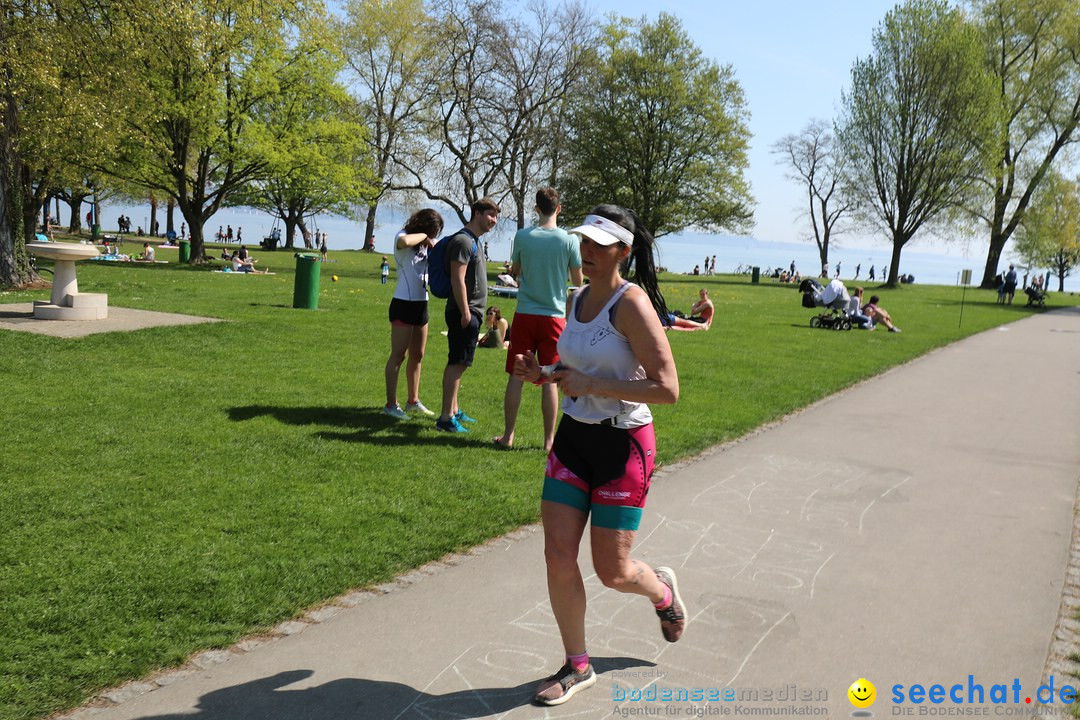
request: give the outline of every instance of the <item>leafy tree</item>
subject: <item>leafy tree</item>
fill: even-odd
[[[104,0],[88,4],[75,0],[0,0],[0,233],[0,287],[18,287],[35,281],[24,245],[33,238],[40,209],[55,187],[64,183],[74,170],[92,164],[109,151],[115,142],[129,102],[133,65],[125,59],[123,49],[133,35],[137,8],[133,0]]]
[[[294,76],[300,66],[317,72],[318,64],[312,60],[324,52],[317,40],[328,35],[320,24],[326,13],[319,2],[300,4],[279,0],[225,6],[211,0],[170,0],[155,7],[155,24],[143,43],[143,61],[146,67],[145,112],[130,118],[131,137],[122,161],[110,167],[113,173],[165,198],[173,198],[188,224],[193,262],[200,262],[204,252],[203,224],[221,207],[236,203],[246,186],[267,176],[273,146],[294,129],[276,119],[268,120],[260,109],[294,90],[285,80]]]
[[[366,127],[359,119],[359,111],[344,89],[334,82],[340,65],[327,59],[325,66],[313,75],[306,66],[287,82],[292,91],[266,104],[260,111],[266,123],[280,122],[292,131],[280,138],[268,152],[266,178],[251,184],[237,199],[238,203],[261,209],[282,220],[286,230],[285,246],[292,249],[297,227],[305,231],[305,216],[325,212],[351,216],[354,205],[367,201],[374,193],[374,175],[370,168]]]
[[[874,34],[872,55],[853,64],[851,91],[844,94],[840,138],[847,161],[847,184],[863,217],[888,233],[893,247],[887,284],[896,286],[902,249],[926,223],[944,219],[969,202],[974,193],[974,178],[984,170],[987,160],[986,138],[993,138],[995,106],[992,79],[984,68],[982,47],[977,31],[943,0],[911,0],[889,12]]]
[[[428,84],[433,76],[434,66],[441,62],[439,46],[429,41],[437,32],[424,8],[423,0],[349,0],[345,8],[346,16],[336,27],[355,89],[361,102],[362,116],[371,131],[365,136],[375,177],[375,189],[368,199],[366,219],[365,241],[373,235],[378,205],[396,185],[403,166],[422,166],[410,160],[422,154],[415,145],[422,132],[420,123],[423,113],[431,113],[433,104]]]
[[[1058,292],[1064,292],[1064,280],[1080,263],[1080,181],[1071,181],[1052,170],[1040,185],[1040,189],[1035,195],[1016,234],[1015,249],[1027,264],[1037,267],[1050,267],[1058,277]]]
[[[972,4],[986,47],[986,58],[993,73],[1002,108],[993,162],[981,175],[985,193],[971,206],[971,211],[987,225],[991,234],[982,283],[983,288],[992,288],[1004,246],[1020,225],[1037,189],[1065,148],[1080,140],[1080,5],[1076,0],[978,0]]]
[[[843,192],[844,157],[836,151],[835,140],[831,125],[822,120],[813,120],[797,135],[786,135],[773,146],[773,151],[788,168],[788,177],[804,186],[807,195],[806,213],[810,221],[814,239],[818,248],[821,265],[825,268],[829,263],[828,254],[832,237],[840,233],[837,227],[840,221],[851,209],[851,197]]]
[[[614,202],[634,209],[657,236],[692,226],[712,231],[745,229],[751,225],[753,200],[743,172],[747,166],[748,118],[743,92],[730,66],[721,66],[701,54],[676,17],[662,12],[656,21],[612,18],[603,30],[595,76],[589,79],[590,92],[575,97],[570,134],[571,149],[561,185],[567,198],[567,209],[580,212],[600,202]]]

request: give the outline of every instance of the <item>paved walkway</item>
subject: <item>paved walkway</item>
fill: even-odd
[[[154,311],[141,310],[110,306],[108,310],[108,318],[100,320],[66,321],[36,319],[33,315],[34,303],[0,304],[0,331],[5,330],[17,331],[62,338],[78,338],[100,333],[130,331],[154,327],[220,322],[220,319]]]
[[[863,676],[877,685],[876,717],[894,716],[893,685],[958,685],[966,703],[970,674],[989,702],[994,684],[1020,683],[1020,712],[1043,680],[1066,581],[1080,462],[1080,311],[1045,313],[965,340],[849,390],[742,441],[665,472],[655,480],[636,554],[647,562],[675,566],[692,619],[681,643],[666,645],[647,601],[605,590],[593,577],[588,578],[590,651],[601,674],[596,686],[556,709],[528,705],[534,683],[559,665],[561,648],[545,595],[541,533],[530,529],[383,595],[354,595],[293,635],[201,657],[189,669],[164,676],[150,693],[137,684],[120,693],[133,696],[110,708],[81,710],[76,717],[220,720],[351,720],[411,718],[602,718],[616,716],[694,717],[776,710],[850,716],[847,686]],[[678,692],[693,688],[720,693],[729,687],[744,700],[619,701],[619,694]],[[1006,707],[945,703],[930,709],[972,709],[999,716]]]

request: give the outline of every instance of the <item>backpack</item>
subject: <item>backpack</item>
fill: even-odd
[[[450,277],[450,262],[446,252],[451,235],[443,238],[430,249],[427,256],[428,260],[428,279],[427,283],[429,292],[436,297],[444,299],[451,297],[452,285]],[[474,244],[473,255],[478,253],[478,239],[473,235]],[[471,236],[468,230],[463,230]]]

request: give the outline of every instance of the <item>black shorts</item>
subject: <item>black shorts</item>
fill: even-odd
[[[444,315],[448,329],[448,365],[464,365],[468,367],[472,366],[479,335],[479,331],[482,316],[480,312],[470,308],[470,321],[468,326],[463,329],[460,324],[461,316],[455,304],[448,302]]]
[[[415,326],[422,326],[427,325],[429,321],[427,301],[411,301],[393,298],[389,307],[389,319],[392,324],[399,324]]]

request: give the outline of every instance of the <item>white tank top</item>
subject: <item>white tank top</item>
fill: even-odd
[[[398,248],[396,241],[406,234],[403,229],[395,238],[395,248],[394,255],[397,272],[397,280],[393,297],[400,300],[417,301],[428,301],[427,285],[428,261],[427,257],[428,248],[422,245]]]
[[[612,311],[631,283],[627,282],[620,286],[594,319],[589,322],[581,322],[578,318],[578,300],[588,289],[573,295],[568,319],[557,345],[560,362],[569,367],[591,376],[608,379],[637,380],[646,378],[646,372],[632,352],[627,338],[616,329],[611,321]],[[652,423],[651,412],[647,404],[623,401],[615,398],[587,395],[576,398],[565,396],[562,405],[563,412],[578,421],[589,424],[607,424],[622,428],[634,428]]]

